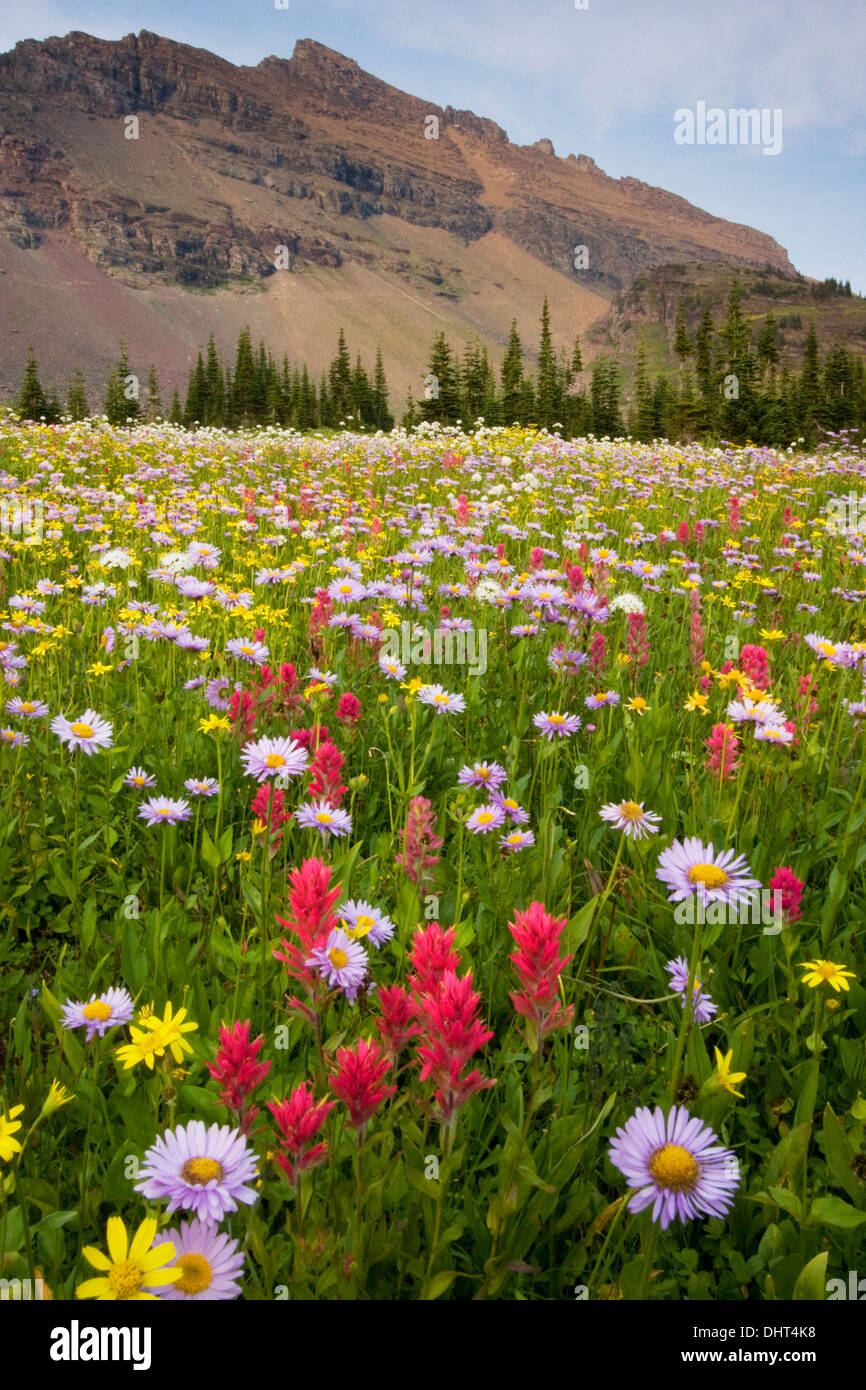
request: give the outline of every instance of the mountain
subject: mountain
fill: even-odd
[[[540,303],[549,297],[554,340],[569,345],[608,312],[610,300],[651,266],[683,261],[796,273],[780,245],[759,231],[712,217],[684,200],[632,178],[610,179],[587,155],[557,157],[549,140],[519,147],[492,121],[410,96],[363,71],[355,62],[311,40],[298,40],[291,59],[269,57],[251,69],[145,31],[111,43],[81,33],[18,44],[0,62],[0,395],[17,384],[28,342],[35,343],[44,380],[63,386],[77,364],[100,389],[121,337],[127,341],[133,369],[144,375],[151,361],[158,363],[164,389],[183,384],[195,352],[212,331],[220,349],[229,353],[245,323],[276,352],[321,370],[333,355],[339,326],[370,366],[378,344],[399,410],[407,389],[420,394],[429,344],[441,328],[458,349],[477,336],[499,362],[513,317],[529,350],[536,349]],[[574,269],[577,246],[586,247],[587,268]]]

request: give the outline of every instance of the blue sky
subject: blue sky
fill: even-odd
[[[630,175],[677,193],[710,212],[769,232],[785,247],[799,271],[850,280],[855,291],[866,295],[866,5],[860,0],[734,0],[712,5],[704,0],[593,0],[580,10],[572,0],[290,0],[285,11],[266,0],[4,0],[0,4],[0,52],[24,38],[42,38],[76,29],[111,39],[144,28],[215,52],[233,62],[254,65],[267,55],[290,56],[296,38],[311,37],[355,59],[364,69],[417,96],[494,118],[518,144],[550,137],[558,154],[587,153],[611,176]],[[782,109],[782,149],[778,155],[763,155],[760,145],[677,145],[673,138],[675,109],[696,107],[701,100],[709,107]]]

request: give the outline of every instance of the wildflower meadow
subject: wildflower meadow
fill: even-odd
[[[3,1296],[66,1300],[775,1301],[856,1298],[866,1212],[866,1002],[863,940],[866,539],[858,521],[865,457],[844,435],[813,452],[562,437],[532,428],[417,427],[372,435],[73,422],[25,425],[9,414],[0,423],[0,664],[2,668],[0,903],[0,1255]]]

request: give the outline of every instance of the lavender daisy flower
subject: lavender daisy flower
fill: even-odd
[[[505,812],[501,807],[492,802],[481,806],[472,813],[465,822],[466,828],[476,834],[489,832],[502,826],[505,820]]]
[[[228,690],[230,683],[227,677],[215,677],[206,682],[204,694],[206,701],[211,707],[224,711],[229,709],[231,703],[221,692]]]
[[[63,744],[68,744],[71,749],[81,749],[86,755],[91,755],[100,749],[111,748],[113,740],[113,726],[91,709],[86,709],[77,721],[71,723],[62,715],[57,715],[50,725],[51,731],[57,735]]]
[[[379,668],[387,678],[402,681],[406,678],[406,667],[394,658],[384,656],[380,654],[378,662]]]
[[[633,801],[626,801],[619,804],[608,804],[603,806],[599,812],[601,818],[626,834],[627,837],[641,839],[646,835],[658,833],[658,828],[662,818],[658,813],[644,810],[644,806]]]
[[[255,1156],[240,1131],[213,1124],[207,1129],[202,1121],[191,1121],[187,1125],[168,1130],[145,1152],[140,1178],[134,1188],[146,1198],[158,1201],[168,1199],[167,1213],[180,1209],[193,1210],[200,1219],[216,1223],[227,1213],[237,1211],[239,1202],[250,1205],[256,1200],[255,1188],[244,1185],[257,1176]]]
[[[343,989],[349,1002],[354,1002],[358,989],[365,979],[367,968],[367,957],[362,945],[350,938],[344,930],[338,928],[331,931],[324,946],[315,948],[305,963],[307,968],[317,969],[330,987]]]
[[[702,1217],[721,1217],[730,1209],[740,1178],[736,1154],[720,1144],[714,1131],[683,1107],[673,1106],[666,1118],[661,1108],[640,1107],[623,1127],[619,1128],[609,1150],[610,1161],[624,1174],[630,1186],[639,1188],[628,1202],[628,1209],[637,1213],[652,1204],[652,1220],[659,1221],[664,1231],[675,1218],[681,1222]]]
[[[49,712],[49,707],[41,701],[26,701],[17,696],[7,701],[5,708],[10,715],[29,718],[37,718],[46,716]]]
[[[253,665],[262,666],[269,656],[269,649],[263,643],[250,639],[237,638],[228,642],[226,646],[226,654],[247,662]]]
[[[607,706],[614,706],[620,703],[620,695],[616,692],[612,690],[607,690],[586,697],[584,702],[587,708],[594,710]]]
[[[458,785],[469,785],[488,788],[495,790],[506,780],[506,770],[498,763],[489,764],[484,762],[463,766],[458,775]]]
[[[491,800],[502,809],[513,824],[518,825],[526,824],[529,820],[529,814],[519,804],[515,798],[503,796],[500,791],[494,791],[491,796]]]
[[[508,852],[514,852],[524,848],[530,847],[535,844],[535,837],[532,830],[514,830],[501,836],[499,842],[500,846]]]
[[[147,822],[149,827],[158,824],[172,825],[191,819],[191,809],[188,802],[184,799],[177,800],[165,797],[158,797],[149,799],[141,804],[138,811],[138,816]]]
[[[0,743],[13,747],[22,747],[30,742],[29,736],[10,727],[0,729]]]
[[[156,779],[153,775],[149,774],[142,768],[134,765],[128,772],[123,780],[123,785],[135,789],[153,788],[156,784]]]
[[[308,752],[293,738],[279,737],[275,738],[263,737],[256,742],[250,742],[242,747],[241,754],[245,773],[254,777],[259,783],[272,777],[298,777],[308,765]]]
[[[153,1245],[167,1241],[174,1245],[176,1256],[167,1268],[178,1266],[183,1270],[181,1278],[171,1285],[164,1285],[155,1290],[161,1299],[189,1301],[225,1301],[237,1298],[241,1292],[241,1286],[237,1281],[243,1270],[245,1259],[244,1252],[238,1253],[238,1243],[211,1223],[194,1219],[157,1235]]]
[[[68,1000],[63,1007],[63,1027],[69,1029],[83,1027],[87,1029],[85,1040],[89,1042],[97,1033],[101,1039],[108,1028],[125,1024],[132,1018],[134,1011],[133,999],[125,988],[111,988],[100,995],[93,994],[88,1004]]]
[[[555,736],[560,738],[571,736],[580,728],[581,720],[579,716],[566,713],[554,712],[548,714],[543,711],[533,717],[533,723],[543,736],[552,741]]]
[[[794,734],[782,724],[768,723],[755,725],[755,740],[787,746],[793,743]]]
[[[329,835],[340,837],[351,833],[352,823],[350,815],[344,811],[333,807],[324,798],[298,808],[295,814],[295,821],[300,827],[318,830],[324,839]]]
[[[435,709],[438,715],[464,712],[466,707],[464,697],[459,694],[446,692],[440,684],[429,684],[421,687],[417,692],[418,701]]]
[[[378,948],[394,935],[395,927],[388,917],[378,909],[364,901],[349,900],[339,912],[342,928],[351,939],[356,940],[366,937]]]
[[[696,892],[704,904],[710,901],[723,901],[736,907],[748,903],[754,890],[760,890],[761,883],[753,877],[743,855],[736,856],[734,850],[720,851],[717,857],[713,844],[705,844],[697,837],[688,837],[682,843],[677,840],[659,855],[656,876],[669,887],[668,900],[674,902],[683,901]]]
[[[693,981],[693,1018],[695,1022],[702,1024],[710,1021],[714,1014],[718,1011],[718,1007],[707,994],[702,992],[700,980]],[[682,995],[682,1007],[686,1008],[686,999],[688,984],[688,963],[682,956],[668,962],[665,968],[671,977],[671,988]]]
[[[190,778],[185,780],[184,785],[185,789],[193,796],[207,798],[217,794],[219,791],[219,784],[215,778],[206,778],[202,779]]]

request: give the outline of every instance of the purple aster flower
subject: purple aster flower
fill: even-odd
[[[26,701],[17,696],[7,701],[5,708],[10,715],[29,718],[37,718],[46,716],[49,712],[49,707],[41,701]]]
[[[188,802],[184,799],[175,800],[167,797],[158,797],[149,799],[141,804],[138,811],[138,816],[147,822],[149,827],[158,824],[172,825],[191,819],[191,809]]]
[[[184,785],[185,789],[193,796],[207,798],[217,794],[219,791],[219,784],[216,779],[211,778],[198,779],[194,778],[185,779]]]
[[[505,781],[506,777],[505,769],[497,763],[489,764],[484,762],[463,766],[458,775],[458,785],[470,785],[495,790]]]
[[[350,814],[331,806],[324,798],[299,807],[295,814],[296,824],[303,828],[318,830],[324,839],[329,835],[340,837],[351,833],[352,823]]]
[[[503,810],[513,824],[518,825],[526,824],[529,820],[529,814],[519,804],[515,798],[503,796],[500,791],[494,791],[491,796],[491,800]]]
[[[250,638],[237,638],[228,642],[226,646],[226,654],[233,656],[250,664],[259,666],[263,665],[269,655],[269,649],[262,643]]]
[[[614,706],[620,703],[620,696],[617,692],[610,690],[606,690],[586,697],[584,702],[587,708],[594,710],[607,706]]]
[[[751,899],[752,893],[762,886],[752,875],[743,855],[736,856],[734,850],[720,851],[718,855],[711,843],[706,845],[697,837],[688,837],[682,843],[677,840],[659,855],[656,876],[669,887],[668,900],[674,902],[683,901],[696,892],[704,904],[710,901],[724,901],[736,908],[738,904],[746,905]]]
[[[421,687],[417,692],[417,701],[435,709],[438,715],[464,712],[466,707],[464,697],[458,693],[453,694],[445,691],[441,685],[435,684],[429,684]]]
[[[711,1000],[710,996],[702,992],[700,981],[696,979],[693,984],[693,1020],[700,1024],[708,1022],[718,1010],[718,1006]],[[685,1009],[688,984],[688,964],[682,956],[668,962],[665,968],[671,977],[671,988],[682,995],[682,1005]]]
[[[646,835],[658,833],[658,828],[662,818],[658,813],[644,810],[644,804],[631,801],[621,803],[604,805],[599,812],[601,818],[626,834],[627,837],[641,839]]]
[[[385,656],[380,654],[378,662],[379,668],[387,678],[402,681],[406,678],[406,666],[394,658]]]
[[[156,779],[153,775],[149,774],[142,768],[134,765],[128,772],[123,780],[123,785],[135,789],[153,788],[156,784]]]
[[[255,1188],[244,1185],[257,1176],[255,1156],[241,1131],[213,1124],[207,1129],[202,1121],[191,1121],[187,1125],[168,1130],[145,1152],[140,1179],[134,1186],[144,1197],[159,1201],[168,1199],[167,1213],[180,1209],[193,1210],[200,1219],[216,1223],[227,1213],[237,1211],[239,1202],[250,1205],[256,1201]]]
[[[30,742],[29,736],[10,727],[0,729],[0,743],[13,747],[22,747]]]
[[[652,1220],[659,1221],[664,1231],[675,1218],[681,1222],[702,1217],[721,1217],[731,1208],[734,1193],[740,1182],[739,1168],[735,1154],[720,1144],[714,1131],[683,1107],[673,1106],[667,1118],[661,1108],[640,1107],[623,1128],[619,1128],[609,1150],[610,1161],[624,1174],[630,1186],[640,1189],[629,1199],[628,1208],[636,1213],[652,1204]]]
[[[394,935],[395,927],[388,917],[378,909],[364,901],[349,900],[339,911],[339,916],[342,926],[349,937],[354,940],[366,938],[378,948]]]
[[[225,1301],[237,1298],[241,1292],[241,1286],[237,1281],[243,1270],[245,1259],[244,1251],[238,1252],[238,1241],[232,1239],[210,1222],[203,1222],[196,1217],[192,1221],[181,1223],[180,1227],[161,1232],[154,1240],[154,1246],[167,1241],[174,1245],[176,1254],[168,1269],[179,1265],[183,1271],[181,1278],[171,1285],[163,1285],[154,1290],[161,1299],[189,1301]]]
[[[125,988],[112,988],[99,995],[93,994],[89,1002],[85,1003],[68,1000],[63,1007],[63,1027],[69,1029],[86,1027],[86,1041],[90,1041],[96,1033],[102,1038],[108,1028],[125,1024],[130,1021],[134,1012],[133,1000]]]
[[[783,724],[769,723],[757,724],[755,728],[755,740],[787,746],[793,743],[794,733]]]
[[[113,729],[111,723],[100,716],[92,709],[86,709],[77,721],[71,723],[62,715],[57,715],[50,725],[51,731],[57,735],[63,744],[68,744],[71,749],[81,749],[86,755],[91,755],[100,749],[111,748],[113,739]]]
[[[307,968],[317,969],[331,988],[341,988],[350,1002],[354,1002],[358,990],[366,977],[367,957],[362,945],[350,938],[344,930],[338,928],[331,931],[325,945],[314,949],[311,956],[305,963]]]
[[[535,842],[535,837],[532,830],[513,830],[501,836],[499,842],[500,846],[508,852],[515,852],[521,849],[533,846]]]
[[[474,834],[487,833],[502,826],[506,818],[504,810],[495,803],[491,802],[481,806],[472,813],[465,822],[466,828]]]
[[[304,771],[308,762],[308,753],[295,739],[283,737],[263,737],[257,741],[245,744],[241,751],[241,758],[244,764],[245,773],[254,777],[259,782],[275,777],[280,778],[297,777]]]
[[[206,682],[204,694],[207,702],[212,708],[222,711],[229,710],[230,702],[221,692],[228,690],[230,683],[227,677],[216,677]]]
[[[579,716],[566,713],[554,712],[548,714],[543,711],[533,717],[533,723],[543,736],[552,741],[554,737],[567,737],[572,735],[580,728],[581,720]]]

